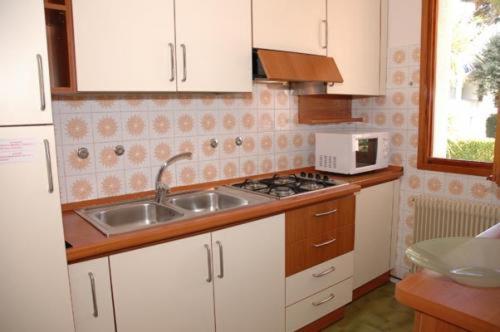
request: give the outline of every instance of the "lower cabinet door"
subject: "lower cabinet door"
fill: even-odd
[[[110,256],[117,331],[122,332],[132,332],[145,331],[149,332],[164,331],[215,331],[213,299],[212,269],[210,265],[211,255],[211,234],[206,234],[200,235]]]
[[[217,332],[256,332],[275,332],[284,331],[285,325],[285,271],[284,214],[271,217],[218,231],[212,233],[212,244],[214,252],[214,285],[216,322]]]
[[[113,311],[112,294],[110,282],[110,278],[108,257],[69,265],[69,274],[71,294],[75,325],[76,332],[114,332],[115,330]]]

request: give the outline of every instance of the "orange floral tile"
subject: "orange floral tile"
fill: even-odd
[[[117,176],[111,175],[106,177],[102,180],[100,184],[101,190],[106,196],[112,196],[116,195],[121,192],[122,188],[121,182],[120,180]]]
[[[88,123],[84,120],[83,119],[78,117],[74,117],[67,122],[66,127],[66,131],[67,135],[76,140],[80,140],[88,134]]]
[[[82,180],[76,180],[71,186],[71,193],[73,197],[77,200],[84,200],[89,199],[94,190],[92,185],[89,181],[85,179],[80,179]]]
[[[114,151],[113,147],[105,147],[100,151],[99,156],[99,160],[100,164],[106,168],[111,168],[115,167],[118,163],[118,157]]]

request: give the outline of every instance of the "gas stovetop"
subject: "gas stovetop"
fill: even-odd
[[[299,174],[294,174],[287,176],[282,176],[274,175],[274,177],[255,180],[253,179],[248,179],[243,182],[234,184],[232,186],[240,189],[257,193],[276,198],[284,198],[296,195],[347,184],[346,182],[332,179],[325,175],[317,173],[307,173],[303,172]]]

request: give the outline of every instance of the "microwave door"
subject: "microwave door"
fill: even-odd
[[[375,166],[377,163],[378,141],[378,138],[357,138],[357,148],[355,152],[355,168],[358,169],[369,168]]]

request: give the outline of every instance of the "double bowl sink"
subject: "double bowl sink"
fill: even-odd
[[[195,217],[255,204],[266,202],[272,199],[226,187],[219,187],[214,189],[169,195],[160,204],[151,199],[126,202],[77,210],[76,212],[107,236],[133,231],[150,227],[188,220]]]

